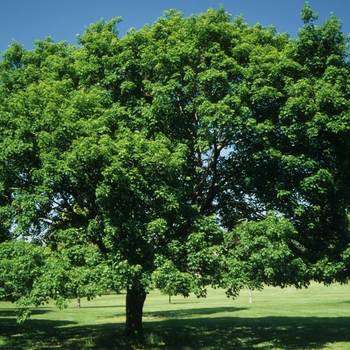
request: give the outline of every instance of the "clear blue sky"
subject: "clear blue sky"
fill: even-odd
[[[119,24],[118,28],[120,35],[124,35],[128,29],[132,27],[139,29],[146,23],[151,24],[166,10],[173,8],[183,12],[185,16],[204,12],[210,7],[216,9],[222,4],[227,12],[234,16],[242,14],[249,26],[259,22],[265,26],[274,25],[278,32],[288,32],[294,38],[302,24],[300,17],[300,11],[306,0],[0,0],[0,52],[5,51],[13,39],[22,44],[29,50],[33,49],[33,42],[37,39],[43,40],[46,36],[51,36],[55,42],[65,40],[71,44],[76,44],[76,34],[82,34],[86,26],[102,18],[109,20],[116,16],[122,16],[123,22]],[[309,2],[314,11],[319,14],[319,25],[333,12],[343,23],[343,33],[350,33],[350,0],[310,0]]]

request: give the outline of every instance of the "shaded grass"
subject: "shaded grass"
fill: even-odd
[[[33,309],[32,318],[22,325],[17,325],[13,308],[10,303],[0,302],[0,349],[165,349],[338,349],[350,349],[350,286],[333,285],[329,287],[313,284],[306,290],[267,288],[262,292],[253,292],[254,304],[249,304],[249,296],[247,291],[242,291],[240,297],[235,300],[227,299],[222,290],[209,290],[207,299],[172,297],[172,304],[168,304],[168,298],[155,291],[148,296],[144,308],[144,337],[132,340],[123,336],[125,317],[124,309],[125,295],[109,295],[89,302],[82,300],[82,309],[77,309],[74,302],[66,309],[61,311],[50,305]]]

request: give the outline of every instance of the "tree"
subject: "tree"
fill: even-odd
[[[163,261],[163,265],[159,262],[155,265],[160,266],[153,272],[153,277],[155,284],[156,288],[160,289],[163,294],[168,295],[169,299],[168,299],[171,304],[171,297],[180,294],[184,296],[184,297],[188,297],[194,289],[195,280],[191,274],[187,272],[183,272],[179,271],[171,260]]]
[[[296,40],[260,25],[249,27],[240,16],[232,20],[222,8],[186,18],[174,10],[168,11],[152,25],[119,38],[116,28],[119,18],[91,25],[79,39],[79,46],[70,46],[63,42],[55,44],[51,39],[36,42],[36,48],[31,52],[14,42],[5,53],[0,68],[0,197],[1,235],[6,239],[26,236],[70,262],[77,252],[99,248],[99,266],[107,266],[117,287],[126,288],[126,333],[142,331],[142,308],[148,291],[156,284],[165,290],[173,277],[180,281],[174,291],[187,295],[190,289],[200,296],[205,295],[207,285],[225,287],[228,295],[235,296],[243,286],[280,285],[306,285],[311,277],[321,281],[346,280],[348,233],[348,153],[341,151],[348,144],[348,64],[346,60],[347,38],[341,32],[340,22],[333,16],[318,28],[313,23],[316,17],[307,3],[302,12],[304,26]],[[332,261],[338,267],[325,275],[323,267]]]
[[[291,242],[298,239],[298,233],[295,229],[290,221],[282,217],[278,217],[273,213],[269,213],[265,219],[258,222],[250,221],[237,226],[233,231],[226,235],[223,247],[222,255],[226,255],[226,264],[224,272],[221,278],[221,286],[225,288],[227,296],[236,296],[242,288],[262,290],[264,285],[268,285],[284,287],[292,284],[298,287],[308,286],[310,280],[309,271],[305,263],[299,256],[295,254],[292,248]]]
[[[68,299],[72,298],[76,298],[77,302],[77,307],[81,308],[81,297],[87,297],[88,301],[98,295],[100,296],[111,286],[110,269],[97,246],[77,241],[76,233],[71,229],[72,233],[64,232],[66,242],[60,242],[56,248],[47,249],[47,256],[40,275],[36,279],[32,293],[37,299],[41,296],[48,296],[55,301],[57,306],[62,307],[67,306]],[[67,243],[67,238],[71,238],[70,243]]]
[[[67,306],[68,298],[76,297],[80,308],[80,297],[91,299],[97,295],[102,295],[106,289],[116,287],[112,283],[111,272],[96,246],[76,245],[69,247],[65,246],[61,243],[58,250],[52,250],[31,242],[20,239],[7,241],[0,244],[0,260],[1,264],[0,279],[0,299],[15,302],[18,315],[18,322],[22,323],[30,314],[30,305],[38,306],[49,302],[49,298],[54,300],[56,305],[61,308]]]
[[[0,299],[8,300],[17,303],[18,321],[22,322],[30,315],[29,304],[39,305],[44,301],[33,296],[33,291],[37,277],[41,275],[42,268],[45,264],[45,253],[44,249],[40,247],[21,240],[14,240],[7,242],[0,243],[0,262],[1,266],[0,273]]]

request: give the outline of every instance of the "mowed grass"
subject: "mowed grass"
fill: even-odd
[[[173,297],[170,305],[167,297],[155,291],[148,295],[144,308],[144,337],[136,340],[129,339],[123,335],[125,316],[125,294],[104,296],[91,301],[82,300],[82,308],[77,309],[74,299],[67,309],[59,310],[52,305],[32,309],[32,317],[22,325],[17,325],[13,305],[6,302],[0,302],[0,349],[161,349],[337,349],[350,349],[350,286],[336,284],[328,287],[314,283],[307,289],[299,290],[292,288],[283,289],[268,287],[261,292],[253,292],[253,304],[249,303],[249,292],[244,290],[236,300],[228,299],[222,290],[208,290],[207,299]]]

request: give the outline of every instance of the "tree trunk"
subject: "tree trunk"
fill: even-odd
[[[146,298],[146,294],[145,290],[141,289],[128,289],[126,297],[126,328],[125,330],[126,334],[132,334],[142,332],[142,318],[143,308],[144,302]]]
[[[80,308],[81,306],[80,296],[78,294],[77,299],[77,308]]]

